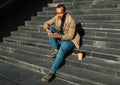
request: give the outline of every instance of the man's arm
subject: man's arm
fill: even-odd
[[[55,17],[54,17],[48,21],[44,23],[44,28],[48,35],[51,35],[53,33],[49,30],[49,26],[55,23]]]
[[[57,16],[54,17],[48,21],[47,20],[44,24],[44,28],[45,30],[49,28],[49,26],[55,23],[55,17]]]

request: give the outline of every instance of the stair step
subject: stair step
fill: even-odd
[[[0,57],[6,59],[8,62],[13,63],[19,66],[33,70],[38,71],[41,73],[45,72],[49,69],[46,68],[50,67],[50,66],[52,63],[45,60],[46,59],[42,59],[35,57],[30,57],[32,56],[28,57],[28,56],[15,53],[13,54],[14,53],[10,53],[4,52],[2,50],[2,53]],[[57,72],[57,77],[62,77],[63,78],[64,76],[64,80],[67,76],[67,80],[68,82],[70,79],[71,83],[73,82],[75,85],[84,84],[90,84],[94,85],[99,84],[104,85],[106,84],[101,83],[86,79],[72,76],[70,75],[64,74],[67,72],[62,68],[63,69]],[[67,66],[64,67],[70,69],[70,66],[65,65]],[[4,53],[7,55],[2,54]],[[9,57],[10,58],[7,57],[8,55]],[[76,69],[75,69],[76,71],[78,70]],[[35,61],[37,62],[34,62]]]
[[[116,38],[116,39],[108,37],[99,37],[89,36],[85,36],[84,39],[88,40],[99,41],[103,41],[116,43],[120,42],[120,40]]]
[[[91,7],[87,7],[83,5],[78,6],[80,5],[78,5],[73,7],[72,6],[68,6],[66,7],[66,11],[77,9],[87,9]],[[43,7],[43,11],[53,11],[51,10],[55,11],[55,7]]]
[[[92,8],[102,8],[100,7],[105,8],[119,8],[119,3],[118,5],[119,1],[111,1],[113,2],[109,1],[110,2],[106,1],[76,1],[78,2],[75,1],[73,2],[64,2],[64,4],[68,10],[72,5],[73,9],[75,6],[80,7],[82,6]],[[55,7],[58,6],[56,5],[61,3],[60,1],[59,3],[54,3],[48,4],[48,7]]]
[[[83,39],[85,40],[83,40],[84,44],[88,44],[96,47],[109,48],[119,49],[119,43],[118,42],[120,41],[119,38],[120,34],[119,36],[119,31],[114,31],[117,33],[112,33],[112,31],[110,31],[110,33],[106,31],[99,32],[102,30],[92,31],[93,30],[89,31],[85,31],[85,35]],[[29,36],[30,40],[32,38],[35,38],[36,40],[36,41],[34,41],[34,39],[33,40],[32,42],[35,42],[37,43],[38,46],[38,43],[36,42],[40,40],[40,38],[41,37],[45,36],[43,37],[45,38],[41,38],[42,39],[48,40],[47,36],[45,32],[40,32],[34,31],[36,32],[30,31],[26,30],[28,31],[21,30],[23,31],[17,32],[12,32],[12,34],[11,35],[15,37],[16,36],[18,36],[16,39],[22,35],[22,37],[24,37],[23,40],[24,42],[25,39],[24,38],[28,38],[28,34]],[[40,36],[40,37],[35,37],[30,37],[31,35],[34,36],[38,35],[39,36]],[[29,41],[28,39],[27,43]],[[16,42],[18,42],[17,40]],[[32,43],[30,44],[32,45]],[[22,32],[24,33],[21,33]]]
[[[120,34],[118,33],[112,33],[106,32],[108,33],[98,31],[98,32],[89,31],[85,31],[85,36],[89,36],[87,35],[95,37],[99,37],[112,38],[116,39],[120,37]]]
[[[119,39],[120,35],[119,33],[114,33],[100,32],[99,30],[95,32],[93,31],[85,31],[84,39],[90,40],[101,41],[105,41],[108,42],[106,41],[111,42],[116,42],[116,43],[120,41]],[[48,40],[47,33],[43,31],[37,32],[39,31],[31,31],[25,30],[27,31],[22,30],[21,31],[13,32],[11,32],[11,36],[22,37],[28,38],[43,39]]]
[[[43,26],[39,27],[29,26],[18,26],[18,31],[22,31],[27,32],[27,31],[38,32],[43,32],[44,30]]]
[[[73,15],[76,15],[81,14],[79,15],[92,14],[90,15],[95,14],[97,15],[102,14],[120,14],[120,12],[119,8],[110,8],[100,9],[94,8],[96,9],[91,9],[87,8],[89,9],[79,9],[81,10],[78,9],[66,11],[69,13]],[[55,10],[50,10],[52,11],[41,11],[43,12],[38,11],[37,14],[38,16],[43,15],[55,15],[55,13],[56,15]]]
[[[18,31],[25,32],[45,32],[44,27],[43,26],[39,27],[29,26],[18,26]]]
[[[114,0],[98,0],[100,1],[92,0],[70,0],[72,1],[68,0],[63,0],[59,1],[57,0],[53,0],[54,3],[61,2],[65,2],[63,3],[68,2],[73,2],[77,1],[75,2],[81,1],[81,2],[85,1],[86,2],[90,1],[95,2],[109,2],[107,1],[112,2],[116,1]],[[119,3],[119,0],[115,0],[118,1]]]
[[[0,60],[11,63],[15,65],[23,67],[32,70],[42,73],[48,71],[54,60],[55,59],[50,59],[46,56],[51,52],[50,49],[50,44],[48,40],[47,33],[44,31],[43,26],[44,22],[52,18],[56,14],[55,12],[55,8],[57,4],[61,3],[65,4],[68,13],[70,13],[75,19],[77,24],[81,24],[83,29],[79,31],[81,32],[80,33],[84,31],[85,35],[82,38],[81,48],[79,50],[75,49],[74,49],[72,54],[66,57],[66,59],[63,63],[63,66],[58,70],[57,75],[58,79],[62,79],[65,81],[69,82],[69,84],[78,85],[119,85],[120,83],[120,51],[119,53],[120,47],[120,38],[119,40],[120,34],[120,12],[119,7],[120,9],[120,3],[119,5],[120,0],[61,0],[63,1],[57,0],[53,0],[52,3],[48,3],[47,7],[43,7],[43,8],[42,12],[37,12],[37,16],[32,16],[30,21],[25,21],[25,26],[20,26],[18,27],[18,31],[11,32],[11,37],[7,37],[2,40],[4,40],[0,45]],[[78,51],[84,52],[83,53],[84,57],[82,61],[79,61],[77,55]]]
[[[48,40],[40,39],[29,38],[19,37],[8,37],[4,38],[5,43],[6,42],[10,42],[24,45],[32,46],[37,47],[35,46],[40,47],[40,46],[43,47],[40,45],[46,45],[46,47],[50,47],[48,46],[50,45]]]
[[[96,57],[96,55],[99,55],[98,59],[99,58],[101,58],[110,60],[119,61],[119,57],[120,53],[119,55],[119,49],[105,48],[103,48],[103,43],[102,45],[100,41],[99,43],[96,41],[95,45],[92,46],[88,45],[89,46],[83,45],[81,49],[81,50],[85,52],[86,54],[86,55],[94,57]],[[33,43],[29,42],[23,41],[16,40],[18,41],[14,40],[16,41],[12,40],[7,40],[7,39],[4,41],[10,42],[14,42],[19,43],[24,45],[25,44],[26,45],[38,47],[45,47],[50,48],[50,47],[47,43],[46,45],[43,43],[44,44],[40,43]],[[107,51],[108,49],[112,51],[109,52]],[[103,49],[104,51],[105,52],[102,51]],[[101,57],[102,56],[104,57]]]
[[[103,22],[99,23],[93,22],[94,23],[90,22],[86,22],[82,23],[81,20],[78,20],[75,22],[80,23],[81,23],[83,27],[96,28],[110,28],[114,29],[112,28],[116,29],[120,29],[119,27],[120,25],[119,24],[109,23],[103,23],[105,22],[101,23]],[[44,22],[32,21],[26,21],[25,26],[29,26],[40,27],[42,26]]]
[[[66,5],[66,11],[69,10],[79,9],[83,9],[87,8],[85,9],[92,8],[98,8],[96,9],[100,8],[98,9],[105,8],[119,8],[119,5],[117,1],[114,5],[111,1],[110,3],[100,4],[95,4],[97,3],[93,4],[95,3],[88,5],[88,3],[85,7],[85,5],[78,5],[80,4],[73,6],[70,5],[72,4]],[[55,7],[43,7],[43,11],[48,11],[55,10]]]
[[[79,77],[85,78],[89,78],[99,82],[108,83],[110,82],[104,81],[104,79],[101,79],[101,77],[107,79],[107,80],[111,80],[113,82],[113,81],[117,83],[116,84],[120,82],[118,82],[119,78],[114,79],[116,78],[115,77],[111,77],[113,78],[111,79],[110,76],[103,74],[103,75],[99,73],[90,71],[83,69],[79,69],[81,68],[74,67],[74,69],[75,70],[77,71],[75,73],[72,71],[73,69],[70,68],[72,68],[72,66],[65,65],[65,66],[60,69],[60,71],[64,71],[61,73],[67,73],[65,72],[72,74],[73,76],[73,74]],[[49,68],[51,63],[49,62],[47,62],[47,63],[46,65],[46,60],[47,61],[49,60],[44,59],[40,60],[42,59],[38,58],[33,57],[33,58],[30,56],[28,57],[24,55],[25,56],[20,55],[21,54],[18,55],[14,55],[17,53],[13,53],[12,57],[15,59],[19,59],[20,62],[21,58],[23,62],[24,61],[30,63],[34,63],[36,66],[36,63],[38,67],[39,66]],[[2,55],[4,56],[7,54],[2,52],[3,54]],[[93,77],[92,75],[97,75]],[[98,79],[98,76],[102,76],[100,77]],[[15,62],[12,60],[11,58],[12,62]],[[9,55],[10,54],[7,55],[8,57]],[[19,58],[19,55],[21,56]],[[10,60],[10,58],[7,59]],[[41,69],[42,71],[44,70],[42,69]],[[77,83],[79,82],[80,83],[78,80]],[[69,68],[70,70],[68,71]],[[17,63],[17,60],[16,61]],[[40,62],[42,63],[39,63]]]
[[[44,40],[48,39],[47,34],[44,32],[22,32],[22,33],[18,31],[14,32],[11,32],[11,38],[12,36],[21,37],[31,38],[40,39],[46,39]],[[42,36],[42,34],[43,34],[43,35]],[[44,36],[45,35],[47,36]]]
[[[99,1],[97,2],[92,4],[93,9],[94,7],[97,8],[119,8],[119,1]]]
[[[88,2],[84,1],[79,1],[75,2],[76,1],[72,2],[66,2],[62,3],[67,7],[73,6],[73,7],[77,5],[80,6],[89,6],[87,5],[92,3],[92,1],[86,1]],[[61,2],[57,3],[53,2],[55,3],[48,3],[48,7],[55,7],[59,4],[62,4]]]
[[[119,38],[118,40],[119,37],[115,37],[117,34],[116,34],[112,35],[114,34],[111,35],[108,33],[110,36],[105,35],[107,36],[100,36],[104,34],[99,35],[101,34],[97,33],[99,34],[94,36],[93,34],[94,32],[90,34],[86,34],[83,39],[84,44],[87,44],[92,46],[106,48],[110,48],[119,49],[119,45],[120,45],[118,42],[120,42]],[[35,38],[32,37],[32,41],[31,38],[28,38],[25,36],[21,38],[20,37],[16,37],[14,35],[13,40],[14,38],[14,42],[18,43],[22,43],[20,42],[25,40],[25,42],[26,40],[28,44],[30,42],[32,46],[32,42],[33,44],[36,43],[36,45],[39,45],[39,42],[47,43],[47,44],[49,43],[45,41],[48,40],[47,38],[43,39],[42,40],[38,38],[39,39]],[[10,38],[5,38],[3,39],[9,41],[11,37],[12,40],[11,36]],[[40,34],[40,36],[45,35],[46,38],[48,36],[45,34]],[[13,35],[17,33],[15,31],[15,33]],[[19,33],[23,35],[21,32]],[[21,39],[19,40],[18,41],[19,38],[20,38]],[[30,31],[25,31],[28,32]],[[110,37],[113,36],[114,36],[114,37]],[[17,34],[19,34],[18,32]]]
[[[106,41],[102,41],[98,40],[100,41],[90,40],[84,39],[83,41],[84,45],[88,45],[96,47],[105,48],[119,49],[120,45],[119,43],[115,43]]]
[[[53,0],[54,4],[56,2],[65,2],[63,3],[68,2],[73,2],[77,1],[75,2],[80,1],[94,1],[92,0],[70,0],[72,1],[68,0],[63,0],[59,1],[57,0]]]
[[[77,14],[79,15],[71,15],[73,16],[75,20],[120,20],[120,14],[98,14],[100,15],[94,14],[89,14],[81,15]],[[54,15],[48,15],[50,16],[42,15],[38,15],[40,16],[35,16],[31,19],[41,20],[42,19],[48,19],[48,20],[52,18],[53,18]]]
[[[120,59],[120,56],[119,49],[114,49],[110,48],[112,49],[108,48],[104,48],[96,47],[88,45],[83,45],[81,48],[81,52],[82,50],[85,54],[86,53],[87,56],[95,57],[103,59],[113,60],[114,61],[118,61],[119,63]]]
[[[93,35],[91,36],[95,35],[96,37],[96,35],[99,36],[99,35],[97,35],[98,31],[100,34],[102,33],[104,36],[108,34],[114,34],[115,36],[115,34],[119,36],[120,29],[115,29],[109,28],[105,29],[107,28],[88,28],[82,27],[84,28],[80,28],[80,32],[82,29],[84,33],[85,31],[85,35],[90,35],[88,36]],[[45,32],[43,28],[43,26],[39,27],[29,26],[18,26],[18,31],[25,32],[30,32],[28,31],[32,32]],[[102,35],[100,35],[100,37],[102,37]],[[43,34],[44,33],[42,33],[42,34]],[[110,37],[111,37],[111,36],[110,35]]]
[[[33,85],[31,84],[38,85],[43,85],[43,82],[39,80],[43,77],[42,76],[44,75],[39,72],[35,72],[35,71],[24,68],[21,68],[21,67],[14,64],[6,61],[6,62],[0,60],[0,72],[1,70],[0,75],[0,79],[1,79],[0,83],[3,85]],[[65,80],[62,79],[62,78],[58,78],[58,77],[54,79],[56,80],[48,84],[51,85],[55,85],[59,83],[59,85],[64,85],[62,84],[69,85],[77,85],[77,83],[72,82]]]
[[[38,55],[44,55],[44,56],[50,53],[50,48],[46,48],[40,47],[41,48],[31,46],[27,46],[19,44],[13,43],[5,42],[1,44],[1,50],[3,50],[7,52],[11,52],[20,53],[28,55],[31,54],[40,56]],[[75,63],[75,62],[80,64],[81,62],[82,64],[82,60],[80,63],[77,59],[77,57],[74,53],[73,55],[70,56],[72,57],[68,57],[68,60],[71,60],[68,62],[70,62],[73,63],[71,62]],[[96,59],[89,57],[85,57],[84,61],[83,59],[83,65],[85,60],[86,61],[88,60],[89,61],[90,60],[94,60],[92,59],[96,60],[95,59],[98,60],[100,59],[98,59],[94,58]],[[119,65],[114,64],[117,65],[111,68],[119,69],[120,69],[118,66]],[[106,63],[105,59],[104,62],[102,60],[100,60],[107,65],[108,62],[109,65],[108,59]],[[93,63],[97,63],[97,61],[92,62],[94,61],[91,62]],[[87,64],[87,62],[86,63],[86,65],[89,65],[91,64]],[[104,66],[105,65],[101,66],[104,67]],[[40,50],[43,49],[42,51]],[[108,67],[110,68],[112,67]]]
[[[111,29],[109,28],[114,29],[117,30],[115,29],[120,29],[119,26],[119,24],[111,24],[107,23],[109,24],[103,23],[90,23],[92,22],[87,23],[83,23],[80,21],[78,21],[78,23],[81,22],[82,26],[82,27],[91,28],[99,28],[100,29],[104,28],[108,29],[106,28]]]

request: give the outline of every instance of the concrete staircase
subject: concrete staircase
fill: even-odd
[[[9,37],[5,37],[3,42],[1,43],[0,44],[0,59],[18,66],[42,73],[46,72],[51,66],[54,60],[55,59],[49,59],[46,55],[50,53],[50,47],[47,35],[44,31],[43,28],[43,23],[51,18],[55,15],[55,6],[60,3],[61,3],[65,4],[68,13],[69,12],[74,17],[77,23],[82,25],[81,33],[82,32],[84,32],[84,35],[82,39],[82,43],[83,43],[80,50],[85,54],[84,60],[80,61],[77,58],[77,54],[78,50],[75,49],[73,53],[69,56],[66,58],[65,65],[59,69],[57,73],[57,77],[69,82],[68,85],[72,84],[79,85],[119,85],[120,83],[120,29],[120,1],[118,0],[53,0],[53,2],[52,3],[48,3],[48,7],[43,7],[43,11],[41,12],[37,12],[37,16],[32,16],[30,21],[25,21],[25,25],[23,26],[18,26],[18,31],[11,32],[11,36]]]

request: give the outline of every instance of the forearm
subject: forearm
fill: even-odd
[[[50,35],[51,37],[55,38],[62,39],[62,35],[55,33],[54,33]]]

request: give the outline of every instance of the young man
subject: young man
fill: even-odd
[[[49,73],[44,76],[41,80],[44,82],[48,82],[52,80],[53,78],[54,80],[55,74],[57,70],[61,64],[64,58],[66,53],[69,51],[74,49],[75,47],[79,49],[79,43],[80,37],[78,33],[76,31],[76,27],[75,29],[76,25],[75,20],[71,17],[72,16],[64,11],[66,10],[64,5],[63,4],[59,4],[56,8],[56,16],[51,19],[48,21],[44,23],[44,28],[48,35],[49,39],[52,49],[52,51],[50,55],[48,55],[48,57],[53,58],[55,58],[54,62],[51,68]],[[53,25],[54,23],[54,27]]]

